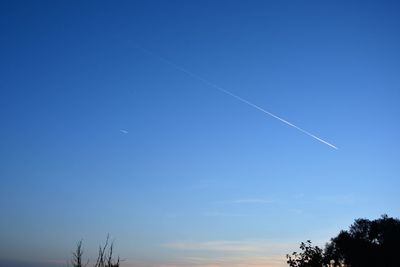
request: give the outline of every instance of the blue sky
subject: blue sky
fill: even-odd
[[[375,218],[384,213],[398,218],[400,212],[399,176],[400,54],[400,5],[393,1],[181,1],[4,1],[0,5],[0,114],[2,129],[0,133],[0,240],[0,257],[4,266],[15,260],[37,264],[64,264],[78,240],[83,239],[88,257],[93,258],[98,246],[109,232],[116,241],[116,248],[127,266],[284,266],[284,255],[308,238],[320,245],[360,217]],[[160,57],[167,59],[189,71],[275,114],[337,146],[336,150],[165,63]],[[137,47],[152,51],[152,55]]]

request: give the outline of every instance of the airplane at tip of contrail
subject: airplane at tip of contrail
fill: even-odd
[[[186,74],[191,77],[200,81],[205,84],[218,90],[254,108],[280,121],[285,124],[294,128],[305,134],[322,143],[336,150],[340,149],[334,145],[311,133],[288,121],[272,113],[249,101],[217,85],[186,69],[165,58],[158,55],[149,50],[144,48],[140,46],[135,46],[139,49],[167,64],[176,69]]]

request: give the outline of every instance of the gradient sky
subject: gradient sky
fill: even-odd
[[[206,1],[0,1],[0,215],[0,266],[64,266],[78,240],[83,239],[87,258],[94,258],[98,246],[110,232],[125,266],[234,266],[284,266],[285,256],[308,238],[321,245],[360,217],[376,218],[384,213],[397,218],[400,214],[399,174],[400,142],[400,3],[393,1]],[[165,63],[161,56],[338,146],[340,150],[335,150]],[[152,55],[137,46],[152,51]]]

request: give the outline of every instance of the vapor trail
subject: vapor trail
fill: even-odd
[[[284,123],[315,139],[320,142],[334,149],[338,150],[338,147],[326,141],[307,131],[284,119],[270,112],[251,102],[213,83],[190,71],[180,66],[169,60],[157,55],[149,50],[142,47],[136,47],[145,52],[176,69],[186,74],[191,77],[200,81],[207,85],[216,89],[256,109]]]

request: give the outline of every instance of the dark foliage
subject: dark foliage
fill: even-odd
[[[317,246],[313,247],[310,240],[307,240],[304,244],[304,242],[301,243],[300,248],[302,251],[301,253],[293,252],[292,255],[287,254],[287,263],[292,267],[321,267],[323,264],[323,253],[322,249]]]
[[[327,244],[325,251],[325,257],[329,257],[337,261],[341,261],[352,267],[387,267],[400,266],[398,255],[400,251],[400,220],[395,218],[389,218],[386,214],[380,218],[375,220],[357,219],[350,227],[348,231],[341,231],[338,236],[332,238],[330,243]]]
[[[291,256],[287,255],[289,267],[314,267],[329,266],[368,267],[393,267],[400,266],[400,262],[397,255],[400,251],[400,220],[383,215],[381,218],[375,220],[361,219],[356,219],[354,223],[350,226],[348,231],[342,231],[327,244],[324,251],[317,247],[312,247],[310,241],[301,244],[300,249],[304,252],[298,253],[294,252]]]

